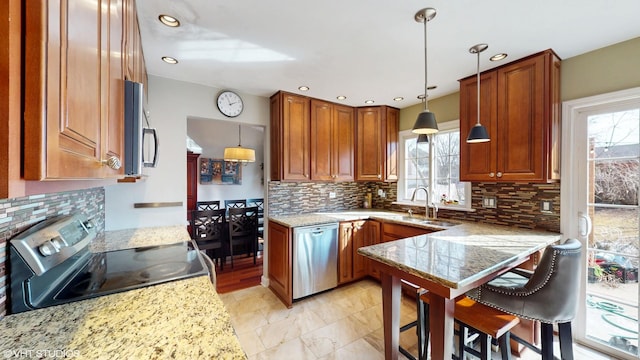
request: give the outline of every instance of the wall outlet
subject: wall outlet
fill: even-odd
[[[482,200],[482,206],[485,208],[496,208],[497,206],[497,200],[495,196],[484,196]]]
[[[386,193],[381,189],[378,189],[378,196],[382,198],[385,198],[386,197]]]
[[[543,213],[552,213],[553,211],[553,205],[552,201],[546,200],[542,200],[540,203],[540,211]]]
[[[329,198],[331,199],[336,198],[336,193],[334,192],[329,192]]]

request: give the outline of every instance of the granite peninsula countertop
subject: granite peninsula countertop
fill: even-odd
[[[529,255],[543,249],[548,245],[558,242],[562,239],[562,235],[558,233],[476,223],[464,223],[445,230],[359,248],[358,253],[415,276],[435,282],[454,289],[465,287],[510,264],[527,259]]]
[[[0,321],[0,352],[5,358],[46,356],[56,358],[65,356],[77,359],[246,359],[246,355],[242,349],[231,324],[229,315],[207,276],[200,276],[52,307],[7,316]],[[92,251],[101,251],[180,242],[190,239],[184,226],[147,228],[129,230],[109,231],[95,240],[91,247]]]
[[[523,252],[533,253],[561,240],[563,236],[558,233],[512,227],[446,219],[440,219],[425,224],[426,217],[417,215],[410,216],[406,213],[381,210],[361,209],[354,210],[270,217],[269,220],[288,227],[304,226],[335,222],[369,219],[423,228],[436,231],[428,234],[374,245],[358,249],[359,253],[411,274],[434,281],[451,288],[462,287],[493,271],[506,263],[516,261],[523,256]]]

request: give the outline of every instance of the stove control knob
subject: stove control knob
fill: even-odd
[[[57,250],[56,252],[67,246],[67,245],[62,238],[58,237],[54,237],[56,238],[52,238],[50,241]]]
[[[59,251],[54,244],[50,241],[46,241],[38,247],[40,253],[44,256],[50,256]]]

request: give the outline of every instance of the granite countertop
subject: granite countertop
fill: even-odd
[[[247,359],[232,327],[229,315],[207,276],[200,276],[76,302],[7,316],[0,321],[0,350],[5,358],[18,357],[61,357],[65,356],[80,359]],[[190,239],[184,226],[149,228],[107,232],[92,244],[92,251],[114,250],[133,247],[175,243]]]
[[[370,219],[387,222],[390,222],[433,230],[442,230],[464,223],[456,220],[442,219],[434,220],[430,223],[425,223],[426,217],[419,215],[409,216],[407,213],[384,210],[358,209],[354,210],[349,210],[333,212],[316,213],[293,215],[269,217],[269,220],[287,227],[293,227],[308,226],[347,221],[352,221]]]
[[[317,213],[308,214],[292,215],[285,216],[269,217],[269,220],[287,227],[296,227],[309,226],[323,224],[333,223],[345,220],[337,220],[336,218],[321,214]]]
[[[102,252],[140,247],[171,244],[180,242],[189,241],[190,237],[185,226],[177,226],[155,227],[130,229],[110,231],[106,231],[98,236],[90,245],[91,252]]]
[[[453,289],[464,287],[507,265],[526,258],[531,254],[561,240],[561,234],[557,233],[477,223],[463,223],[448,229],[432,233],[359,248],[358,253],[421,278],[427,279]]]

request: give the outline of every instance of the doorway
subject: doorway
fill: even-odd
[[[196,201],[220,201],[223,205],[225,200],[267,198],[267,188],[265,184],[265,176],[266,172],[265,163],[268,159],[267,148],[268,144],[267,133],[265,126],[231,121],[190,117],[187,120],[187,135],[200,149],[199,153],[193,156],[192,165],[187,167],[187,195],[192,194],[191,208],[187,208],[187,212],[193,209]],[[217,292],[223,293],[262,284],[265,264],[265,253],[267,249],[263,247],[262,251],[258,251],[257,264],[253,265],[253,257],[243,258],[234,258],[233,269],[228,258],[223,268],[217,267]],[[203,158],[221,161],[226,147],[236,147],[240,142],[243,147],[248,147],[255,150],[256,161],[252,163],[247,163],[239,167],[241,178],[240,182],[221,182],[201,177],[201,162]],[[265,216],[268,216],[268,207],[265,202]]]
[[[585,248],[581,292],[574,332],[577,341],[615,357],[626,359],[639,359],[638,346],[640,327],[638,323],[638,313],[640,289],[638,285],[638,269],[640,261],[640,216],[639,198],[640,178],[640,88],[622,91],[566,102],[563,106],[562,196],[561,231],[566,238],[578,238]]]

